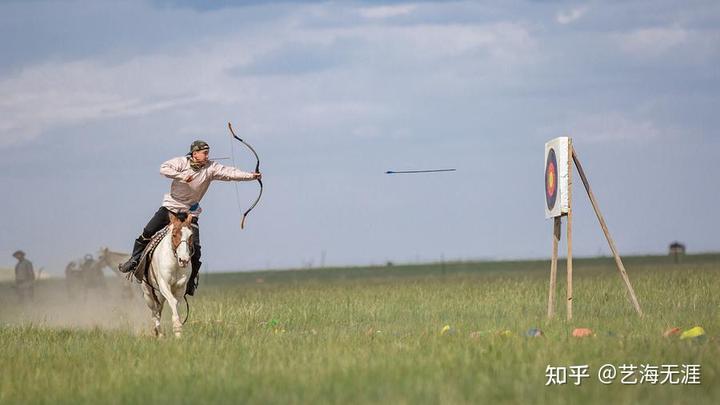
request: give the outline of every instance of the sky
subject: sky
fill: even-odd
[[[561,135],[571,137],[620,254],[664,254],[672,240],[686,243],[689,252],[719,251],[720,151],[720,3],[713,1],[576,1],[400,2],[218,1],[166,0],[162,1],[0,1],[0,207],[4,217],[0,232],[0,266],[14,266],[13,251],[22,248],[37,266],[59,275],[67,262],[105,247],[125,252],[160,205],[171,181],[158,174],[161,162],[186,153],[192,140],[203,139],[211,145],[211,157],[236,157],[219,161],[251,172],[256,163],[251,153],[228,136],[227,121],[258,151],[265,186],[263,197],[240,230],[240,218],[258,194],[257,182],[213,183],[203,201],[200,220],[205,272],[461,260],[549,258],[553,221],[544,219],[544,142]],[[575,256],[609,255],[609,249],[580,182],[574,187],[573,250]],[[457,172],[386,176],[386,170],[456,168]]]

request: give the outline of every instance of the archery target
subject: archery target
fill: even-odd
[[[569,137],[559,137],[550,141],[545,144],[545,174],[544,178],[545,202],[545,214],[546,218],[551,218],[560,216],[569,212],[568,192],[569,182]]]
[[[545,171],[545,181],[546,201],[547,209],[551,211],[553,210],[557,202],[557,162],[555,150],[551,148],[548,153],[546,160],[547,161]]]

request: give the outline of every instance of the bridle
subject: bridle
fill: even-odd
[[[189,251],[189,257],[192,257],[194,254],[194,243],[190,243],[194,236],[191,229],[191,233],[189,237],[184,240],[182,238],[176,247],[174,243],[172,243],[172,247],[174,258],[178,258],[177,250],[184,242],[187,246]],[[180,233],[185,226],[181,222],[180,227]],[[192,225],[188,225],[187,227],[192,228]],[[172,233],[171,238],[172,240]]]
[[[180,246],[180,245],[184,243],[188,245],[189,255],[191,257],[193,256],[194,252],[194,244],[190,244],[188,240],[181,240],[177,247],[173,247],[173,253],[176,258],[178,257],[177,254],[177,250]],[[191,236],[187,239],[192,239],[192,234]]]

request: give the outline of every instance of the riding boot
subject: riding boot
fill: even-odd
[[[193,225],[193,254],[191,258],[192,268],[190,279],[188,281],[186,287],[186,294],[192,296],[193,296],[196,289],[199,284],[199,272],[202,262],[200,261],[202,254],[202,249],[200,241],[200,236],[198,222],[198,218],[194,217],[192,221]]]
[[[167,208],[161,206],[153,216],[144,228],[143,231],[135,241],[132,254],[129,260],[125,263],[119,265],[119,271],[123,273],[134,271],[138,264],[144,250],[155,234],[166,226],[170,221],[168,216],[170,212]]]
[[[191,274],[186,286],[186,294],[192,296],[193,296],[196,289],[199,284],[199,279],[198,277],[200,268],[202,263],[198,260],[192,260],[192,269]]]
[[[122,273],[128,273],[134,271],[138,264],[144,250],[150,242],[152,238],[147,238],[142,234],[135,240],[132,254],[130,258],[124,263],[119,265],[119,271]]]

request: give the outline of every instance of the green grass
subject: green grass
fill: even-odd
[[[387,267],[220,274],[204,277],[182,339],[149,337],[149,316],[141,301],[123,302],[116,288],[105,294],[112,302],[104,304],[93,298],[86,304],[68,302],[62,280],[45,281],[37,287],[37,302],[33,308],[19,308],[9,284],[0,284],[0,403],[171,403],[490,403],[720,403],[720,343],[718,336],[720,329],[720,255],[688,256],[677,266],[664,257],[632,257],[624,260],[646,316],[638,319],[626,297],[624,286],[610,258],[575,260],[574,321],[564,321],[564,262],[559,265],[558,320],[546,320],[548,261],[461,263]],[[702,385],[600,385],[594,373],[604,364],[702,364]],[[591,377],[581,385],[545,386],[546,365],[565,366],[589,364]],[[710,337],[702,343],[663,338],[663,330],[674,325],[684,329],[701,324]],[[597,336],[580,339],[569,336],[575,327],[591,327]],[[546,337],[529,339],[522,335],[531,327],[541,327]],[[511,330],[515,336],[497,336],[500,330]],[[453,327],[450,334],[439,333],[445,324]],[[170,330],[166,312],[164,326]]]

